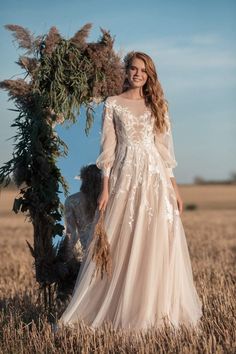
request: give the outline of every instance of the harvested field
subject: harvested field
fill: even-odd
[[[236,186],[229,186],[214,185],[210,186],[181,186],[180,190],[186,207],[191,204],[196,207],[192,210],[185,210],[182,217],[190,252],[196,285],[203,304],[204,315],[202,319],[200,332],[196,333],[184,327],[175,333],[168,328],[159,331],[154,329],[146,333],[125,333],[125,331],[114,331],[110,326],[105,326],[94,333],[82,324],[75,335],[68,329],[53,333],[49,324],[47,323],[42,304],[38,299],[38,288],[34,278],[32,258],[26,244],[26,240],[32,242],[32,228],[23,215],[15,215],[11,210],[13,199],[17,192],[2,190],[0,197],[0,302],[0,353],[192,353],[235,353],[236,349],[235,344],[236,335],[235,304],[236,216]]]

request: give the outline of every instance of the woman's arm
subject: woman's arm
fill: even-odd
[[[171,123],[168,110],[166,112],[166,119],[168,126],[168,128],[166,132],[162,133],[156,133],[155,138],[156,145],[159,152],[165,164],[167,172],[173,186],[176,196],[178,207],[180,214],[182,213],[183,209],[183,203],[176,180],[174,175],[173,170],[177,165],[177,162],[175,156],[173,139]]]
[[[73,248],[75,244],[76,244],[79,238],[77,223],[74,213],[73,208],[72,202],[70,197],[68,197],[65,202],[64,221],[65,219],[65,232],[71,241],[72,245]]]
[[[103,180],[102,190],[100,195],[98,199],[98,204],[99,210],[105,209],[108,201],[109,195],[109,179],[110,173],[115,157],[115,151],[117,142],[115,129],[113,117],[113,108],[109,98],[107,98],[104,104],[102,124],[102,128],[101,145],[100,154],[96,161],[96,166],[102,170]]]
[[[103,181],[102,190],[100,195],[98,199],[98,206],[99,210],[105,210],[109,197],[109,187],[108,189],[109,177],[107,176],[103,176]]]
[[[167,173],[170,178],[174,178],[173,169],[177,166],[177,162],[175,157],[174,146],[173,140],[171,123],[168,111],[166,111],[165,116],[166,121],[167,125],[167,130],[163,132],[157,131],[159,132],[155,132],[155,143],[158,150],[162,158],[166,168]]]
[[[180,214],[182,214],[183,210],[183,202],[181,197],[180,194],[179,190],[175,177],[171,177],[170,179],[174,189],[176,196],[178,207]]]

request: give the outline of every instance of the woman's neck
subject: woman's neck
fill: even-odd
[[[125,97],[136,100],[141,99],[144,97],[142,92],[143,91],[139,89],[141,88],[129,88],[128,90],[123,93]]]

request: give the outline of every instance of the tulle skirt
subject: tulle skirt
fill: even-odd
[[[72,325],[81,321],[93,328],[101,326],[104,322],[110,322],[115,329],[121,328],[134,329],[146,329],[152,326],[160,327],[167,321],[176,328],[182,324],[189,326],[196,326],[202,314],[201,303],[194,284],[189,253],[184,230],[178,208],[174,190],[163,163],[159,155],[128,147],[118,155],[113,167],[109,181],[110,196],[104,215],[104,224],[110,245],[112,261],[112,274],[111,278],[105,275],[102,279],[98,277],[90,280],[95,268],[95,264],[91,259],[91,253],[87,251],[79,272],[71,301],[59,320],[59,324]],[[88,241],[88,246],[92,240],[93,226]],[[97,210],[94,221],[95,224],[99,214]],[[155,166],[154,170],[150,172],[150,166]],[[131,160],[133,163],[124,163]]]

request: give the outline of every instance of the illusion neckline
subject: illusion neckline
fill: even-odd
[[[133,99],[122,96],[117,96],[119,99],[119,97],[130,101],[137,101],[135,102],[140,101],[145,101],[145,99],[144,98],[138,99]]]

